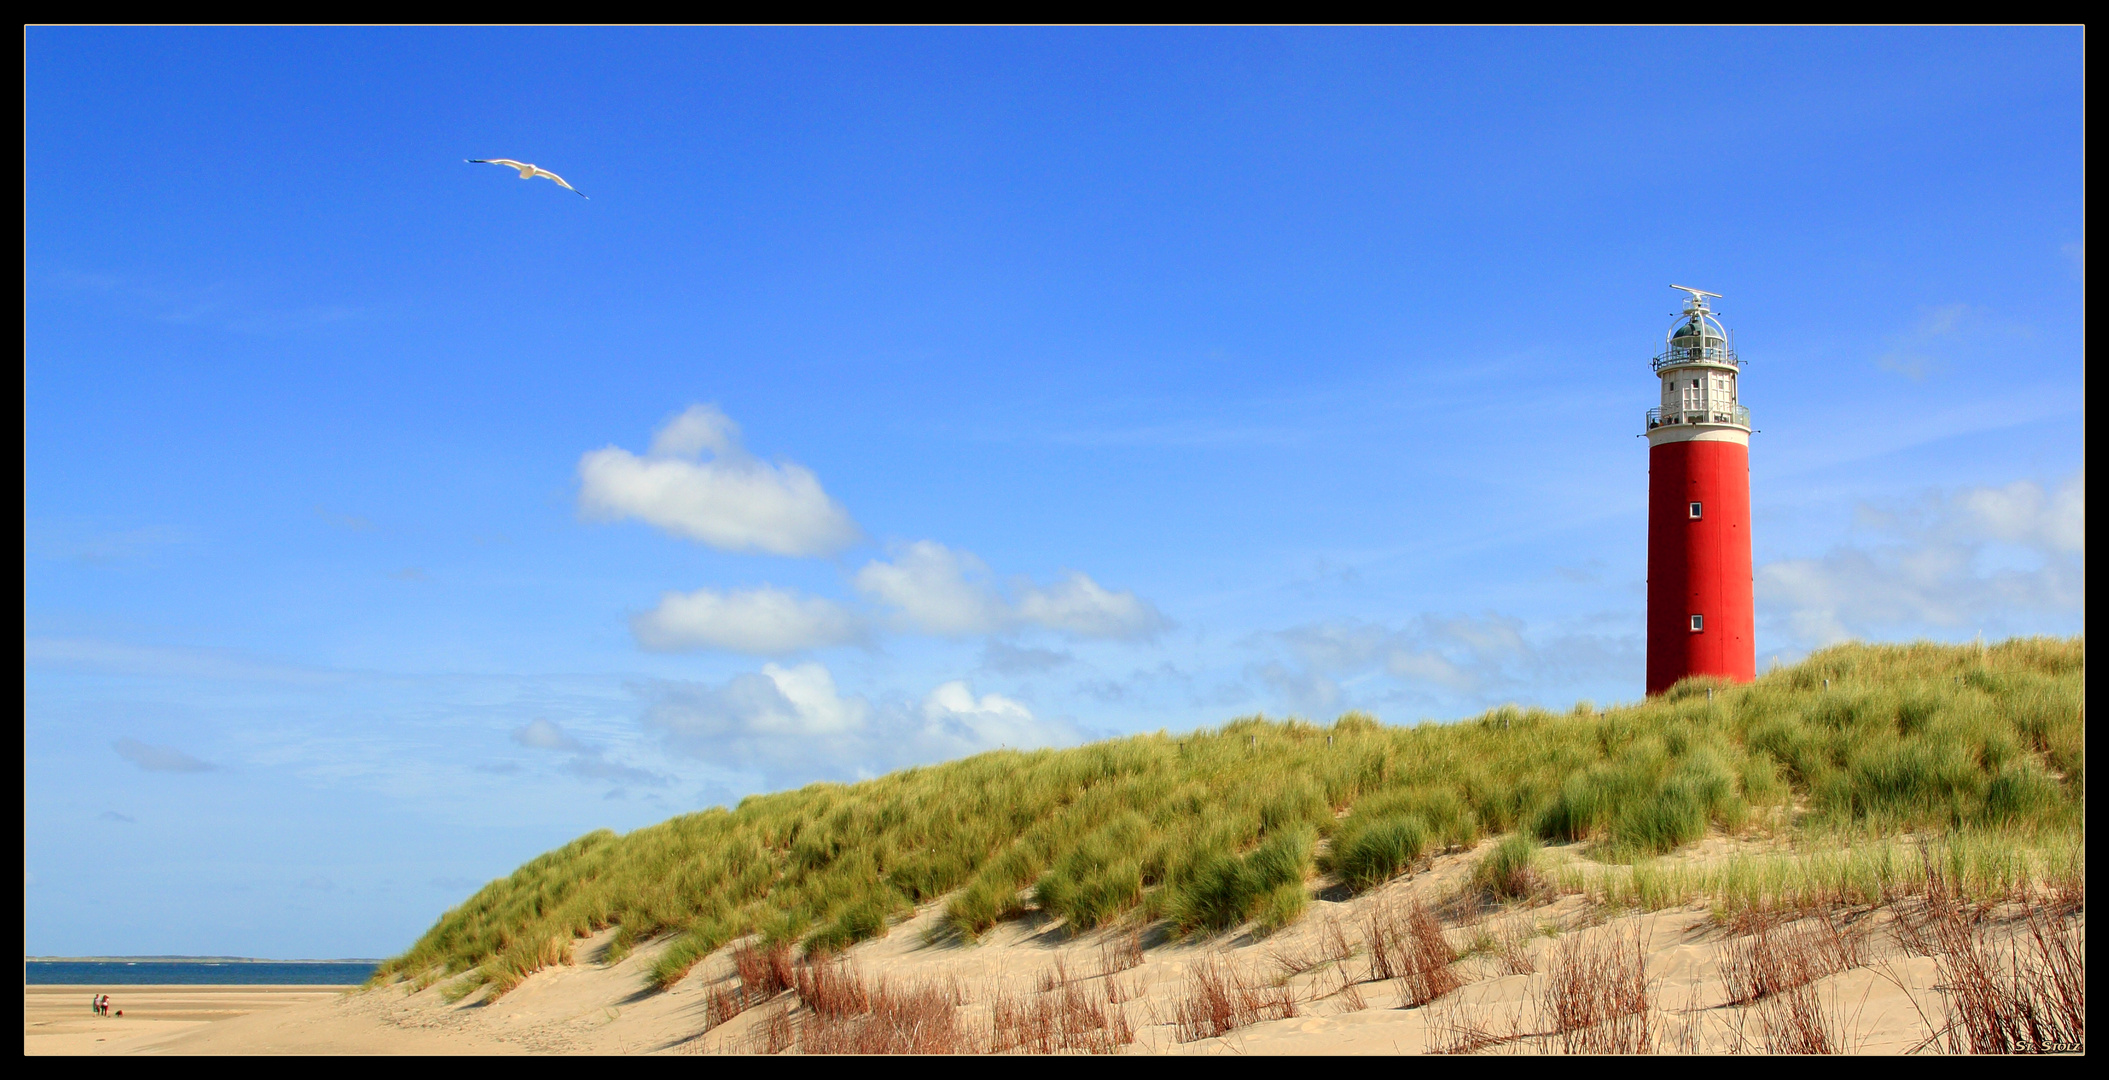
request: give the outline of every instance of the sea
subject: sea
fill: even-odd
[[[350,985],[364,983],[378,967],[378,960],[312,961],[281,961],[234,959],[105,958],[90,960],[25,960],[25,984],[100,986],[135,985]]]

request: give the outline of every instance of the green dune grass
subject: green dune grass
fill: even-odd
[[[1353,712],[1327,726],[1249,718],[1186,735],[1142,735],[1063,750],[995,752],[853,784],[820,783],[678,818],[621,836],[600,830],[544,855],[479,891],[376,973],[376,981],[453,979],[449,993],[504,992],[535,969],[563,961],[572,939],[614,926],[618,954],[648,939],[671,937],[652,974],[665,987],[722,944],[753,934],[826,953],[884,933],[891,919],[948,894],[946,926],[967,941],[1033,906],[1082,929],[1124,919],[1161,921],[1179,935],[1285,925],[1301,915],[1314,873],[1356,892],[1377,886],[1430,853],[1509,833],[1489,882],[1520,883],[1539,843],[1575,843],[1589,857],[1552,876],[1563,887],[1626,903],[1782,898],[1879,883],[1935,848],[1984,889],[2014,888],[2036,872],[2084,873],[2084,639],[2018,639],[1992,647],[1843,645],[1740,686],[1694,679],[1644,703],[1560,713],[1504,707],[1468,721],[1392,728]],[[1764,829],[1802,841],[1807,852],[1701,870],[1665,870],[1654,860],[1709,833]]]

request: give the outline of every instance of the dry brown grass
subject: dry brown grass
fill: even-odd
[[[747,1010],[770,1000],[792,987],[796,972],[789,946],[780,943],[762,949],[751,942],[743,942],[731,951],[735,972],[730,984],[722,983],[712,988],[706,1002],[706,1024],[714,1028]]]
[[[1929,867],[1926,896],[1916,917],[1899,920],[1899,938],[1910,948],[1934,955],[1948,992],[1943,999],[1944,1025],[1935,1038],[1950,1053],[1995,1054],[2085,1051],[2085,924],[2075,916],[2085,903],[2083,891],[2070,909],[2065,897],[2022,899],[2015,929],[2000,942],[1989,907],[1967,905],[1936,867]]]
[[[1298,1016],[1298,1004],[1292,991],[1287,986],[1268,986],[1247,978],[1228,960],[1210,954],[1188,968],[1184,997],[1176,1003],[1174,1022],[1179,1042],[1192,1042],[1224,1034],[1236,1028],[1265,1021]]]
[[[1356,950],[1355,944],[1349,940],[1346,929],[1337,917],[1328,917],[1320,933],[1320,944],[1321,954],[1327,961],[1342,962],[1353,956]]]
[[[1499,969],[1503,975],[1533,974],[1537,969],[1537,964],[1528,947],[1535,936],[1534,928],[1528,923],[1520,923],[1515,920],[1507,920],[1499,924],[1494,936],[1497,946],[1496,956]]]
[[[1360,991],[1359,987],[1351,982],[1345,982],[1338,992],[1342,1001],[1349,1011],[1362,1011],[1368,1007],[1366,1001]]]
[[[1756,1009],[1763,1050],[1767,1054],[1824,1055],[1845,1053],[1845,1025],[1841,1016],[1824,1007],[1819,987],[1813,982],[1802,982],[1768,996]]]
[[[1472,1054],[1514,1040],[1518,1037],[1512,1029],[1506,1029],[1487,1016],[1469,1013],[1455,1001],[1431,1007],[1428,1016],[1427,1052],[1436,1055],[1459,1055]]]
[[[1443,934],[1440,922],[1419,898],[1405,908],[1371,906],[1363,932],[1369,956],[1369,981],[1399,980],[1401,1008],[1419,1007],[1462,986],[1464,980],[1449,966],[1457,957]]]
[[[1060,1052],[1117,1053],[1135,1041],[1135,1030],[1121,1003],[1127,996],[1112,978],[1045,983],[1034,992],[993,991],[990,996],[989,1052],[1047,1054]]]
[[[1848,1025],[1837,1010],[1825,1007],[1818,982],[1831,975],[1863,965],[1866,960],[1866,920],[1851,921],[1851,912],[1822,907],[1795,915],[1757,910],[1740,913],[1732,924],[1737,935],[1722,947],[1720,967],[1730,1006],[1754,1005],[1761,1051],[1771,1054],[1834,1054],[1846,1052],[1845,1035]]]
[[[798,964],[787,973],[797,1001],[773,1008],[740,1039],[720,1048],[735,1053],[875,1054],[1116,1053],[1135,1042],[1135,1030],[1116,999],[1111,980],[1070,980],[1064,967],[1058,980],[1044,981],[1041,989],[1022,992],[993,991],[989,996],[989,1019],[980,1023],[962,1009],[974,1002],[956,975],[907,983],[867,978],[848,959],[820,957]],[[772,985],[779,972],[767,963],[768,955],[757,951],[742,968],[742,977],[753,974],[764,989]]]
[[[739,981],[743,989],[762,998],[770,997],[792,986],[795,966],[790,947],[782,942],[761,949],[749,941],[734,948],[731,955]]]
[[[1303,949],[1277,945],[1268,949],[1267,958],[1278,971],[1277,984],[1283,984],[1302,975],[1318,972],[1308,989],[1311,1000],[1321,999],[1351,988],[1357,979],[1345,962],[1361,950],[1350,939],[1339,918],[1328,917],[1320,927],[1316,942]],[[1364,1008],[1358,990],[1354,995],[1354,1010]]]
[[[810,1054],[960,1054],[981,1052],[986,1042],[961,1021],[951,990],[943,985],[895,986],[882,979],[861,987],[862,993],[836,996],[836,1011],[812,1010],[798,1029],[797,1050]]]
[[[1641,939],[1602,932],[1576,935],[1564,940],[1552,959],[1542,1010],[1563,1051],[1572,1054],[1644,1054],[1654,1051],[1652,989],[1647,978],[1645,949]]]
[[[825,960],[799,965],[794,974],[794,985],[802,1002],[814,1014],[832,1019],[868,1012],[872,1009],[871,992],[855,967],[850,962],[839,960]]]
[[[1050,968],[1040,973],[1035,990],[1041,994],[1046,994],[1069,984],[1073,980],[1067,968],[1065,958],[1057,953]]]
[[[753,1035],[751,1052],[774,1055],[786,1052],[795,1044],[795,1030],[789,1015],[789,1008],[781,1006],[770,1011],[756,1029]]]
[[[1852,923],[1840,912],[1821,908],[1801,918],[1763,911],[1750,911],[1737,916],[1732,925],[1737,935],[1722,947],[1721,970],[1730,1005],[1745,1005],[1792,991],[1830,975],[1862,965],[1865,960],[1865,922]]]
[[[1141,940],[1141,927],[1133,927],[1124,933],[1112,935],[1101,943],[1099,951],[1100,974],[1109,978],[1118,973],[1140,966],[1144,960],[1144,952]]]

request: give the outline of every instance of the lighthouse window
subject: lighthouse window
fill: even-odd
[[[1702,516],[1702,502],[1691,502],[1689,505],[1689,517],[1693,520],[1699,520]]]
[[[1703,615],[1695,614],[1690,616],[1690,627],[1692,632],[1699,632],[1703,631]]]

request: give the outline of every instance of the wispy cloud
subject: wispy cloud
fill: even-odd
[[[609,760],[601,749],[582,743],[556,724],[544,718],[537,718],[512,732],[512,740],[523,746],[567,754],[569,758],[559,767],[563,772],[584,779],[653,786],[666,784],[669,778],[658,773]]]
[[[943,760],[1003,745],[1018,747],[1067,744],[1080,736],[1069,722],[1038,718],[1025,703],[995,694],[976,695],[963,679],[940,684],[918,703],[897,700],[876,704],[861,695],[840,693],[829,670],[816,662],[787,667],[771,664],[718,685],[665,681],[639,687],[648,701],[643,723],[662,734],[673,751],[723,767],[757,771],[778,783],[820,778],[867,776],[905,764]]]
[[[1849,638],[1939,628],[2008,627],[2033,615],[2076,615],[2084,612],[2084,467],[2050,491],[2031,481],[1927,495],[1903,507],[1861,506],[1858,519],[1875,543],[1867,546],[1841,546],[1821,557],[1781,560],[1758,567],[1756,584],[1761,617],[1803,646],[1818,646]]]
[[[1138,639],[1150,637],[1170,624],[1154,606],[1131,592],[1107,590],[1083,573],[1072,570],[1053,585],[1041,586],[1021,577],[1012,581],[1009,597],[993,583],[987,565],[973,554],[925,539],[902,547],[888,560],[873,560],[857,573],[854,585],[869,599],[894,608],[903,627],[926,633],[956,637],[999,632],[1018,627],[1040,627],[1082,638]]]
[[[318,504],[313,508],[316,515],[323,520],[338,527],[354,532],[369,532],[375,529],[374,523],[363,516],[335,512]]]
[[[558,725],[544,718],[538,718],[512,732],[512,738],[514,742],[527,747],[577,753],[586,752],[587,748],[573,738]]]
[[[79,298],[93,297],[138,317],[176,325],[207,327],[244,335],[275,336],[312,331],[371,317],[375,312],[365,306],[343,303],[311,303],[277,304],[258,297],[256,288],[236,281],[170,284],[117,275],[63,271],[39,275],[33,283]]]
[[[192,773],[215,771],[218,767],[175,748],[144,743],[125,737],[112,745],[119,756],[145,770],[155,772]]]
[[[313,684],[334,682],[346,677],[342,674],[276,662],[233,651],[135,645],[90,639],[30,637],[24,642],[25,666],[83,668],[118,674],[170,677]]]
[[[97,566],[107,566],[135,562],[163,549],[194,540],[189,530],[170,525],[159,525],[117,530],[96,530],[37,523],[25,527],[25,543],[29,553],[41,558],[77,562]]]
[[[1132,426],[1064,430],[1047,435],[1047,441],[1058,444],[1088,447],[1153,447],[1208,448],[1258,446],[1279,448],[1306,444],[1313,439],[1313,431],[1278,425],[1245,425],[1194,421],[1188,422],[1141,424]]]
[[[1876,358],[1876,364],[1883,369],[1904,375],[1915,381],[1923,381],[1928,374],[1944,367],[1945,362],[1935,358],[1935,352],[1941,343],[1955,337],[1959,327],[1972,312],[1968,305],[1956,304],[1932,309],[1924,313],[1910,332],[1892,338],[1891,347]]]
[[[1249,665],[1247,674],[1292,708],[1318,713],[1350,705],[1345,688],[1355,680],[1388,679],[1395,689],[1389,696],[1417,702],[1484,702],[1607,680],[1636,679],[1644,661],[1644,644],[1638,635],[1568,631],[1536,633],[1520,618],[1496,613],[1479,615],[1422,615],[1398,626],[1350,620],[1308,624],[1267,636],[1288,654]]]
[[[1028,646],[1022,646],[996,639],[985,642],[981,665],[986,670],[1007,675],[1031,674],[1048,671],[1073,662],[1076,658],[1068,652]]]

